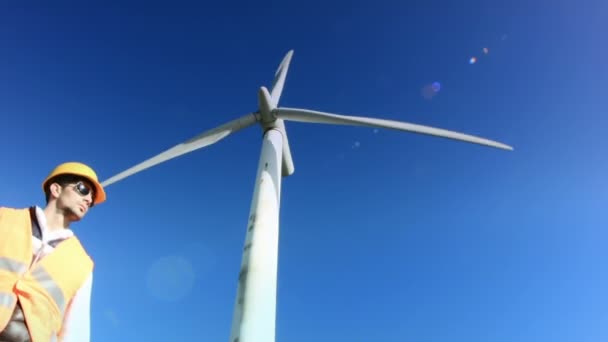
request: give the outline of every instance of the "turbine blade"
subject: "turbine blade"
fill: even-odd
[[[275,107],[278,106],[279,101],[283,90],[284,84],[289,67],[293,54],[293,50],[290,50],[285,56],[275,73],[275,77],[273,81],[273,85],[270,93],[273,104]]]
[[[115,175],[101,183],[104,187],[117,182],[127,177],[151,167],[182,155],[215,143],[225,138],[232,133],[250,126],[258,120],[254,114],[249,114],[242,117],[215,128],[202,133],[185,142],[175,146],[130,168]]]
[[[473,143],[508,150],[513,150],[512,147],[498,142],[466,134],[438,128],[403,122],[383,119],[353,116],[349,116],[295,108],[279,108],[275,111],[277,118],[281,119],[300,122],[348,125],[393,129],[415,133],[430,135]]]

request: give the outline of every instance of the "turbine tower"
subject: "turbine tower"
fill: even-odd
[[[240,130],[259,123],[264,132],[246,233],[234,307],[232,326],[229,342],[275,342],[276,305],[279,231],[279,215],[282,177],[290,176],[295,170],[288,141],[284,121],[361,126],[391,129],[415,133],[430,135],[508,150],[513,150],[510,146],[490,140],[457,132],[409,123],[375,118],[342,115],[303,109],[279,107],[279,102],[293,53],[292,49],[286,55],[277,69],[270,92],[263,85],[258,91],[258,110],[214,128],[121,172],[102,182],[102,185],[107,186],[148,168],[190,152],[213,144]]]

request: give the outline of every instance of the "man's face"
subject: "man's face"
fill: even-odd
[[[66,213],[72,221],[77,221],[83,218],[93,204],[93,187],[87,181],[77,181],[79,182],[65,184],[63,187],[59,185],[58,189],[59,191],[57,201],[57,206],[62,209],[66,210]]]

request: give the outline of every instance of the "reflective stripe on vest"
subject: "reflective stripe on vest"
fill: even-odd
[[[51,277],[45,269],[41,267],[37,267],[31,272],[31,276],[43,287],[55,302],[62,313],[64,312],[66,303],[63,293],[57,284]],[[0,257],[0,270],[3,270],[15,273],[21,275],[27,271],[27,265],[19,261],[6,257]],[[0,306],[4,303],[3,293],[0,293]],[[5,300],[8,304],[8,299]],[[12,306],[12,301],[10,303]]]
[[[1,292],[0,293],[0,307],[11,308],[12,308],[15,303],[16,299],[16,297],[13,293]]]
[[[31,276],[38,282],[41,287],[43,287],[55,302],[62,314],[64,313],[65,307],[65,299],[62,291],[57,284],[43,267],[37,267],[31,272]]]
[[[0,270],[3,270],[15,273],[20,275],[26,272],[27,270],[27,265],[24,263],[20,261],[7,257],[0,257]]]

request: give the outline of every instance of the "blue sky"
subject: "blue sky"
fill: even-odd
[[[608,53],[605,43],[607,3],[599,0],[575,2],[426,1],[413,3],[383,1],[229,2],[123,2],[102,6],[81,2],[0,6],[0,100],[2,163],[0,170],[0,206],[44,205],[39,183],[56,164],[70,160],[86,161],[104,179],[196,135],[256,109],[258,87],[270,85],[276,68],[288,49],[295,50],[281,105],[400,120],[476,134],[515,146],[511,152],[425,136],[365,128],[286,123],[297,172],[283,181],[277,315],[277,341],[605,341],[608,336],[607,210],[608,193],[606,152]],[[260,129],[254,126],[215,145],[165,163],[108,187],[108,201],[92,210],[86,219],[73,227],[96,261],[92,306],[92,341],[228,340],[242,250],[260,147]],[[423,88],[438,81],[442,89],[430,99],[423,97]]]

